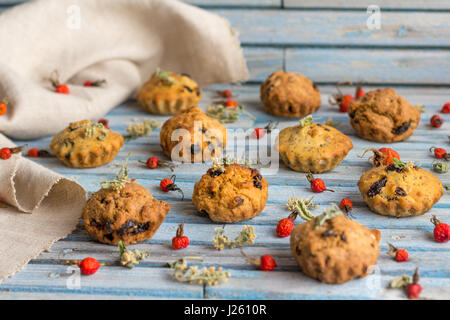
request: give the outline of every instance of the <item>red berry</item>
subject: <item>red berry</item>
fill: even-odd
[[[173,249],[177,250],[185,248],[189,245],[189,239],[188,237],[183,235],[184,229],[184,222],[180,224],[177,230],[176,236],[172,239],[172,245]]]
[[[349,94],[345,94],[347,95],[342,96],[341,100],[339,104],[340,113],[341,112],[347,112],[349,106],[352,101],[354,101],[354,97]]]
[[[293,219],[290,217],[282,219],[279,221],[276,228],[276,232],[279,237],[288,237],[291,233],[294,227]]]
[[[411,299],[416,299],[419,297],[422,290],[422,286],[419,284],[409,284],[408,287],[407,292],[408,290],[408,298]]]
[[[84,85],[85,87],[89,87],[92,86],[92,81],[89,81],[89,80],[85,82]]]
[[[158,167],[159,159],[156,157],[150,157],[146,162],[147,167],[151,169],[156,169]]]
[[[431,220],[431,221],[435,226],[433,233],[434,237],[437,242],[444,243],[449,241],[450,237],[450,227],[447,223],[443,223],[439,220],[437,218],[434,214]]]
[[[431,126],[437,128],[441,127],[444,121],[443,120],[439,115],[433,115],[430,120],[430,122]]]
[[[255,128],[254,133],[255,137],[258,139],[262,138],[264,135],[264,128]]]
[[[359,99],[361,97],[365,95],[365,91],[363,89],[359,88],[357,88],[355,95],[355,99]]]
[[[237,102],[235,100],[229,99],[231,100],[228,100],[225,102],[225,106],[228,107],[232,107],[234,108],[238,106]]]
[[[160,187],[162,191],[167,192],[169,192],[172,185],[173,185],[173,181],[170,179],[163,179],[160,183]]]
[[[383,153],[384,157],[385,157],[382,164],[386,166],[394,163],[393,159],[395,158],[399,160],[400,160],[400,157],[398,153],[394,150],[390,148],[386,148],[384,147],[379,149],[380,152]]]
[[[266,255],[261,256],[260,260],[260,270],[265,271],[270,271],[274,270],[277,266],[276,262],[272,256],[268,254],[264,254]]]
[[[3,102],[0,102],[0,116],[1,116],[5,115],[8,109],[7,108],[7,104]]]
[[[32,148],[28,150],[28,156],[34,158],[38,158],[40,155],[39,150],[36,148]]]
[[[6,160],[10,158],[11,158],[12,154],[12,152],[10,148],[3,148],[1,149],[0,150],[0,159]]]
[[[408,252],[406,250],[402,249],[401,249],[396,252],[395,259],[398,262],[404,262],[408,260],[409,256]]]
[[[100,267],[102,265],[94,258],[89,257],[84,259],[79,263],[79,266],[82,274],[85,275],[90,275],[95,274]]]
[[[340,208],[346,212],[348,212],[347,213],[351,211],[353,207],[353,205],[352,201],[347,198],[343,198],[340,203]]]
[[[450,157],[449,153],[448,155],[445,149],[441,148],[431,147],[430,150],[430,152],[433,152],[434,149],[434,154],[437,159],[446,159],[450,158]]]
[[[224,98],[229,98],[233,97],[233,94],[231,90],[223,90],[225,91],[221,91],[223,92],[221,93]]]
[[[320,193],[324,191],[328,191],[335,192],[332,190],[327,189],[323,180],[318,178],[317,179],[310,173],[306,175],[307,178],[310,183],[312,191],[316,193]]]
[[[62,84],[58,86],[57,86],[55,90],[57,93],[64,94],[69,94],[70,92],[70,91],[67,85],[66,84]]]
[[[445,104],[444,104],[441,110],[441,113],[450,113],[450,102]]]
[[[101,124],[104,124],[102,125],[106,128],[109,128],[109,121],[107,119],[103,118],[101,120],[100,118],[97,122]]]

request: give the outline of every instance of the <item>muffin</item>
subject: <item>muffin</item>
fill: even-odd
[[[430,172],[416,166],[411,163],[405,163],[395,159],[395,163],[386,166],[382,165],[373,168],[363,174],[358,182],[358,186],[364,200],[372,211],[381,215],[400,217],[416,216],[423,214],[432,208],[435,203],[439,201],[444,192],[442,183],[437,177]]]
[[[206,174],[195,185],[192,200],[194,205],[200,212],[208,214],[212,221],[226,223],[232,223],[250,219],[256,216],[262,212],[265,206],[268,195],[268,183],[260,174],[258,170],[249,168],[238,164],[231,164],[220,166],[216,165],[208,170]]]
[[[372,141],[381,142],[396,142],[404,140],[411,136],[419,124],[420,120],[420,111],[411,105],[402,97],[397,95],[396,91],[390,88],[371,91],[360,98],[352,102],[347,110],[350,117],[350,122],[356,132],[361,138]]]
[[[71,123],[67,128],[56,135],[52,140],[50,144],[50,148],[59,160],[68,167],[81,168],[88,168],[100,166],[108,163],[114,159],[124,144],[124,139],[120,134],[108,129],[101,123],[95,123],[88,120],[84,120],[79,122]]]
[[[197,105],[201,99],[202,95],[201,91],[197,83],[186,74],[177,74],[159,69],[152,75],[151,79],[140,88],[137,94],[137,100],[145,110],[153,114],[174,114],[178,112]]]
[[[281,159],[287,166],[296,171],[303,172],[320,173],[328,171],[338,166],[353,147],[353,145],[349,137],[332,127],[327,125],[317,124],[311,122],[305,125],[301,123],[295,126],[286,128],[280,131],[278,141],[278,148]]]
[[[93,194],[87,202],[82,214],[85,228],[92,237],[105,244],[116,245],[121,240],[126,244],[132,244],[143,241],[150,238],[151,239],[162,223],[170,209],[170,205],[164,201],[160,201],[152,197],[149,191],[140,185],[131,182],[124,185],[122,189],[103,188]]]
[[[301,224],[295,227],[291,234],[290,243],[291,251],[303,273],[308,276],[329,284],[341,284],[357,278],[361,278],[366,276],[370,272],[370,268],[377,263],[379,251],[380,232],[375,229],[371,230],[348,218],[342,213],[324,221],[320,226],[318,222],[322,219],[323,215]]]
[[[297,73],[278,71],[269,76],[262,84],[260,94],[262,102],[266,111],[267,112],[276,116],[290,118],[299,118],[313,113],[321,106],[321,98],[319,90],[311,80]]]
[[[217,120],[208,116],[197,107],[193,107],[177,114],[165,122],[161,128],[160,137],[161,146],[165,154],[174,161],[193,162],[197,162],[208,161],[221,155],[226,145],[227,139],[227,129]]]

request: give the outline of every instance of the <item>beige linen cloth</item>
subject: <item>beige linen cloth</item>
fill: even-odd
[[[32,139],[55,134],[72,122],[85,119],[97,119],[134,94],[141,84],[148,80],[157,67],[189,74],[202,86],[218,83],[244,81],[249,75],[236,33],[225,19],[195,7],[173,0],[34,0],[0,13],[0,98],[7,97],[10,102],[8,113],[0,118],[0,147],[12,144],[4,135],[17,139]],[[85,201],[85,191],[77,183],[64,178],[28,160],[16,155],[10,160],[0,160],[0,201],[6,202],[13,207],[0,208],[0,281],[20,269],[30,260],[57,240],[65,236],[75,228]],[[61,82],[69,84],[70,95],[56,94],[48,79],[54,70],[58,70]],[[98,88],[82,86],[85,80],[107,79],[107,86]]]

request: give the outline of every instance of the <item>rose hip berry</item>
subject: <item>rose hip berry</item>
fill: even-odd
[[[437,128],[441,127],[444,121],[443,121],[442,117],[441,117],[438,115],[433,115],[430,120],[430,122],[431,126]]]
[[[449,102],[445,104],[444,104],[441,110],[441,113],[445,113],[446,114],[450,113],[450,102]]]
[[[10,148],[3,148],[1,149],[0,150],[0,159],[6,160],[10,158],[11,158],[12,154],[12,152]]]
[[[106,80],[102,79],[103,80],[90,81],[92,80],[87,80],[84,84],[85,87],[99,87],[105,84],[106,84]]]
[[[306,176],[308,181],[310,182],[311,187],[312,191],[316,193],[320,193],[326,191],[334,192],[333,190],[327,189],[323,180],[319,178],[316,179],[311,173],[308,173]]]
[[[358,99],[365,95],[365,91],[362,89],[361,85],[358,84],[356,88],[355,95],[355,99]]]
[[[233,96],[233,94],[231,90],[228,89],[223,91],[222,90],[221,95],[225,98],[232,98]]]
[[[176,176],[174,175],[169,179],[163,179],[160,183],[160,189],[165,192],[174,191],[179,191],[182,195],[182,200],[184,200],[184,194],[181,188],[180,188],[175,184]]]
[[[238,106],[238,103],[234,100],[230,99],[231,100],[227,100],[225,103],[226,108],[227,107],[231,107],[234,108]]]
[[[91,275],[96,273],[98,269],[102,266],[95,258],[88,257],[88,258],[83,259],[79,264],[80,269],[82,274],[85,275]]]
[[[388,243],[390,249],[388,252],[389,255],[393,257],[398,262],[405,262],[408,260],[409,256],[408,252],[406,250],[402,249],[398,249],[394,246],[392,244]]]
[[[101,120],[100,118],[97,122],[101,124],[103,124],[104,127],[108,129],[109,129],[109,121],[107,119],[103,118]]]
[[[254,131],[254,136],[257,138],[255,139],[259,139],[263,137],[264,135],[264,128],[255,128]]]
[[[156,157],[150,157],[146,162],[146,166],[151,169],[156,169],[158,167],[159,159]]]
[[[188,237],[183,235],[184,231],[184,222],[182,222],[179,226],[177,230],[176,235],[172,240],[172,245],[173,249],[177,250],[185,248],[189,245],[189,239]]]
[[[442,148],[432,147],[428,150],[431,152],[435,152],[434,153],[435,158],[439,159],[443,159],[447,160],[450,159],[450,154],[447,153],[445,149]]]
[[[294,227],[294,222],[296,218],[297,214],[293,213],[292,212],[289,216],[289,217],[281,219],[278,223],[276,228],[276,232],[279,237],[288,237],[291,233]]]
[[[270,255],[268,254],[264,254],[266,255],[261,256],[260,261],[260,270],[265,271],[273,271],[277,266],[275,259]]]
[[[342,99],[339,104],[339,108],[340,112],[347,112],[349,106],[352,101],[354,101],[354,97],[348,94],[347,94],[343,96]]]
[[[8,103],[8,102],[5,98],[4,100],[0,102],[0,116],[2,116],[6,114],[8,109],[7,107]]]
[[[60,84],[62,85],[58,85],[55,89],[55,92],[62,94],[69,94],[70,92],[70,91],[67,85],[65,84]]]
[[[419,297],[422,290],[422,286],[417,282],[419,282],[419,278],[418,269],[417,267],[413,276],[413,280],[411,284],[408,285],[407,290],[408,298],[411,299],[416,299]]]
[[[28,150],[28,157],[36,158],[40,157],[39,149],[36,148],[32,148]]]
[[[444,243],[449,241],[450,237],[450,225],[446,223],[442,223],[434,214],[431,219],[431,222],[435,225],[433,233],[434,237],[437,242]]]
[[[347,198],[343,198],[340,203],[340,208],[347,213],[351,212],[353,207],[353,204],[351,200]]]

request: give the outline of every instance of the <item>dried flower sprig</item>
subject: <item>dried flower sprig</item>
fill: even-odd
[[[403,275],[392,280],[391,281],[389,284],[389,288],[403,288],[410,284],[411,283],[411,279],[410,276]]]
[[[312,116],[308,116],[303,118],[299,121],[301,128],[302,126],[302,128],[311,124],[314,122]]]
[[[248,244],[253,244],[256,237],[252,226],[245,225],[238,235],[234,240],[230,240],[227,236],[224,235],[225,230],[222,228],[216,228],[215,231],[216,234],[212,242],[215,248],[220,251],[226,248],[230,248],[230,249],[234,248],[241,247]]]
[[[406,163],[396,158],[393,158],[393,162],[394,162],[393,164],[396,169],[404,171],[402,170],[405,170],[408,166],[409,164]]]
[[[303,219],[307,221],[314,219],[315,216],[309,211],[316,208],[320,206],[318,205],[313,203],[312,201],[314,197],[312,197],[308,199],[297,198],[291,197],[286,205],[290,211],[291,211],[302,218]]]
[[[222,123],[235,123],[239,118],[241,114],[245,114],[253,120],[257,119],[251,114],[247,111],[245,109],[240,103],[235,107],[228,107],[221,104],[217,105],[209,106],[206,111],[206,114],[210,117],[216,118],[218,120]]]
[[[170,76],[170,72],[157,68],[155,73],[158,78],[165,84],[168,85],[172,85],[177,83],[176,79]]]
[[[332,204],[332,206],[323,212],[321,215],[317,216],[315,223],[315,228],[319,227],[320,226],[326,221],[338,216],[342,214],[344,214],[336,204]]]
[[[432,170],[438,173],[447,173],[449,169],[449,166],[447,162],[433,162],[432,165]]]
[[[132,250],[128,250],[122,240],[120,240],[118,244],[118,248],[120,253],[120,264],[123,266],[132,269],[135,265],[139,264],[139,261],[143,260],[149,256],[150,255],[148,251],[138,250],[139,249]]]
[[[339,126],[341,122],[334,121],[331,117],[329,119],[324,122],[324,125],[330,126],[335,128]]]
[[[101,135],[96,138],[101,141],[105,140],[108,134],[108,129],[104,127],[105,126],[101,123],[92,122],[88,123],[83,126],[85,129],[85,138],[91,138],[96,135],[100,130],[101,134]]]
[[[417,104],[413,106],[420,112],[423,113],[425,112],[425,106],[422,104]]]
[[[188,258],[184,258],[177,261],[168,265],[174,269],[173,277],[180,282],[184,282],[194,284],[214,286],[228,281],[228,279],[231,275],[230,271],[226,271],[221,267],[217,268],[215,267],[211,267],[207,268],[205,267],[201,270],[196,266],[192,266],[188,267],[187,262]]]
[[[124,140],[127,142],[143,137],[147,136],[152,130],[157,128],[159,127],[159,123],[155,122],[157,121],[145,119],[140,123],[134,125],[130,125],[127,129],[127,135],[124,136]]]
[[[129,159],[131,155],[131,153],[130,152],[121,167],[118,173],[114,179],[102,182],[101,181],[101,185],[102,189],[112,189],[115,191],[119,191],[124,187],[126,183],[132,182],[132,181],[128,176],[128,169],[127,164]]]
[[[248,168],[257,168],[261,166],[261,163],[259,159],[255,161],[250,160],[246,159],[240,159],[228,157],[223,157],[225,158],[214,158],[213,161],[213,167],[214,171],[217,171],[224,172],[226,166],[234,164],[238,164]]]

